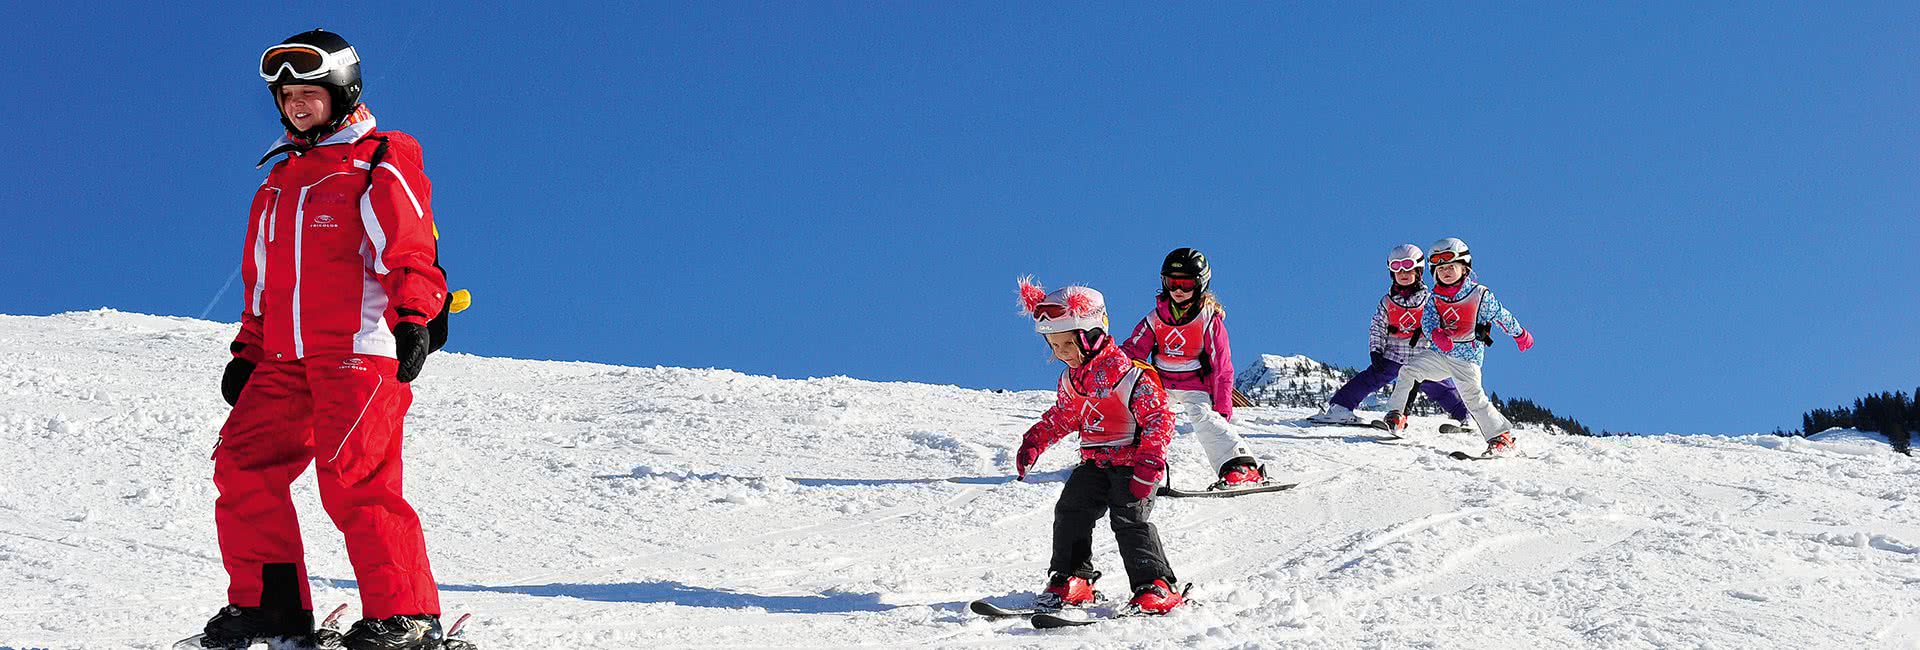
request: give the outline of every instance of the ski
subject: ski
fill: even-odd
[[[982,599],[969,602],[969,610],[975,614],[990,618],[1008,618],[1033,616],[1038,614],[1056,612],[1060,610],[1044,608],[1032,608],[1010,609],[1002,607]]]
[[[447,630],[440,650],[477,650],[477,646],[465,640],[454,637],[460,633],[468,620],[472,617],[472,613],[463,613]]]
[[[1030,617],[1031,625],[1037,629],[1052,629],[1090,625],[1107,619],[1105,617],[1099,618],[1088,616],[1084,612],[1077,615],[1068,615],[1064,612],[1041,612]]]
[[[1460,434],[1473,433],[1473,429],[1459,426],[1453,423],[1443,423],[1438,428],[1439,433],[1444,434]]]
[[[1479,454],[1472,454],[1462,451],[1454,451],[1447,454],[1450,458],[1458,460],[1469,461],[1491,460],[1514,457],[1519,454],[1509,455],[1490,455],[1485,453]]]
[[[1236,488],[1210,489],[1194,491],[1177,488],[1170,486],[1160,486],[1157,495],[1173,498],[1222,498],[1289,490],[1299,485],[1299,483],[1264,483],[1252,487]]]

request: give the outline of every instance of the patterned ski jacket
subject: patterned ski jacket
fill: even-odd
[[[411,137],[399,131],[376,131],[374,118],[361,107],[347,126],[312,146],[303,148],[284,136],[261,162],[278,157],[251,203],[242,267],[245,290],[241,328],[232,347],[235,355],[249,360],[290,362],[313,355],[356,354],[396,357],[396,343],[390,329],[400,322],[425,324],[439,313],[445,301],[445,276],[438,267],[430,184],[423,170],[421,146]],[[369,162],[383,145],[386,149],[377,163]]]
[[[1419,345],[1423,348],[1437,350],[1432,338],[1439,336],[1451,336],[1456,342],[1449,356],[1479,365],[1483,364],[1487,345],[1473,338],[1478,325],[1497,325],[1509,336],[1518,337],[1523,331],[1521,324],[1495,297],[1491,290],[1470,277],[1454,287],[1436,287],[1429,293],[1423,315],[1423,339]],[[1473,315],[1471,319],[1465,318],[1469,309]]]
[[[1080,452],[1083,460],[1118,466],[1132,466],[1135,458],[1152,458],[1165,462],[1165,449],[1173,434],[1174,416],[1169,407],[1166,393],[1157,381],[1144,380],[1135,382],[1127,407],[1137,428],[1135,445],[1092,447],[1082,446]],[[1065,380],[1071,382],[1073,389],[1084,393],[1102,391],[1120,384],[1125,375],[1136,368],[1132,359],[1116,346],[1108,345],[1086,364],[1066,371]],[[1071,398],[1064,391],[1057,395],[1056,401],[1024,435],[1023,442],[1042,451],[1071,434],[1081,433],[1087,424],[1085,415],[1066,406]]]
[[[1231,418],[1233,411],[1232,397],[1235,377],[1227,329],[1224,323],[1224,310],[1216,305],[1211,308],[1210,322],[1203,324],[1199,355],[1205,361],[1200,370],[1178,371],[1160,367],[1162,381],[1167,390],[1188,390],[1208,393],[1214,409],[1223,417]],[[1157,300],[1155,312],[1139,323],[1121,347],[1132,358],[1155,363],[1162,333],[1154,328],[1155,322],[1172,323],[1171,304],[1163,297]]]

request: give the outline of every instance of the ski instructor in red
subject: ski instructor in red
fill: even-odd
[[[418,143],[404,132],[380,130],[362,103],[358,54],[341,36],[315,29],[292,37],[262,53],[259,70],[278,106],[287,131],[260,162],[275,161],[251,202],[244,253],[245,311],[221,387],[232,406],[215,452],[216,518],[220,551],[230,577],[229,604],[207,623],[201,647],[242,649],[257,641],[310,648],[315,642],[313,608],[290,484],[314,463],[323,506],[344,537],[362,599],[362,616],[340,641],[349,650],[440,648],[440,606],[419,518],[402,494],[402,431],[412,389],[432,344],[428,324],[446,305],[445,275],[438,267],[430,189]]]

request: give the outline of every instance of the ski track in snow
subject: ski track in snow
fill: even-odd
[[[1434,451],[1478,450],[1478,437],[1430,433],[1438,421],[1415,421],[1415,441],[1380,445],[1372,428],[1306,426],[1303,409],[1244,409],[1237,424],[1276,477],[1304,481],[1297,490],[1229,499],[1160,500],[1153,518],[1197,605],[1170,616],[1043,632],[966,613],[965,602],[983,596],[1018,605],[1044,581],[1054,500],[1074,456],[1070,443],[1047,453],[1029,484],[1013,481],[1010,462],[1020,435],[1052,398],[1049,392],[1004,393],[836,378],[785,380],[722,371],[509,360],[439,353],[418,385],[407,440],[409,496],[423,517],[447,612],[475,611],[467,636],[485,648],[797,647],[1488,648],[1920,648],[1920,464],[1873,445],[1762,437],[1563,438],[1520,433],[1525,458],[1459,463]],[[0,436],[13,452],[0,460],[0,647],[158,649],[192,633],[226,600],[212,522],[211,450],[226,411],[217,387],[233,325],[104,311],[0,319]],[[339,536],[319,506],[310,475],[295,483],[317,608],[358,601]],[[1197,488],[1211,481],[1196,443],[1177,437],[1170,454],[1177,484]],[[1094,545],[1108,599],[1125,601],[1125,576],[1103,522]]]

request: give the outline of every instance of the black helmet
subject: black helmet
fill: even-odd
[[[1184,278],[1195,278],[1199,285],[1197,294],[1203,294],[1208,291],[1211,275],[1211,271],[1205,256],[1196,249],[1184,247],[1170,252],[1162,262],[1161,277]]]
[[[316,85],[328,89],[333,105],[330,121],[324,128],[328,131],[337,129],[356,109],[360,101],[362,86],[359,59],[353,47],[337,34],[317,29],[295,35],[268,49],[262,54],[259,73],[273,94],[277,107],[279,89],[285,85]],[[282,114],[282,121],[291,132],[292,124]]]

